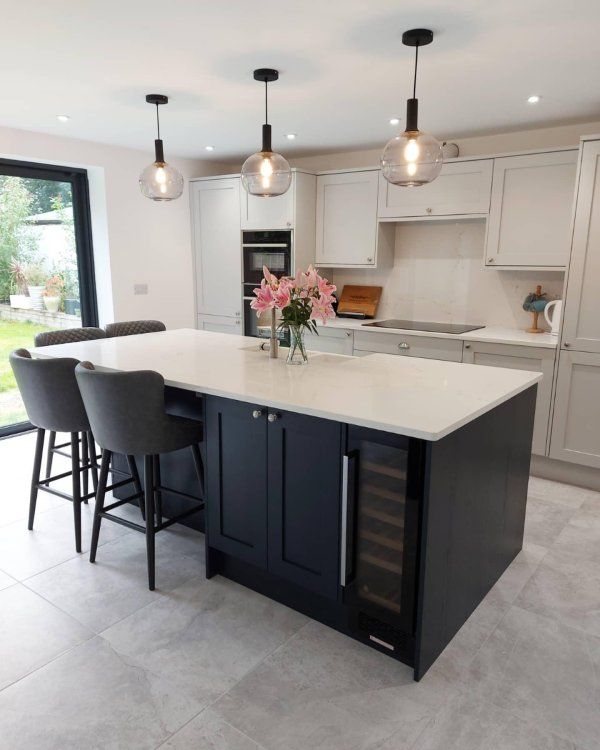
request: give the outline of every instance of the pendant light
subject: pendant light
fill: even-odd
[[[242,167],[241,176],[242,184],[248,194],[263,197],[272,197],[284,194],[290,187],[292,175],[290,165],[283,156],[273,151],[271,145],[271,126],[268,122],[268,83],[278,80],[279,75],[277,70],[265,68],[254,70],[253,76],[255,80],[265,83],[265,122],[262,127],[262,147],[260,151],[247,158]]]
[[[146,97],[146,102],[156,105],[157,135],[155,142],[155,161],[143,170],[139,178],[139,183],[142,195],[155,201],[170,201],[178,198],[182,195],[184,184],[182,175],[172,166],[165,162],[164,156],[163,143],[160,136],[159,106],[168,103],[168,96],[149,93]]]
[[[443,160],[442,146],[434,137],[418,129],[418,100],[416,96],[416,87],[419,47],[430,44],[433,40],[433,31],[426,29],[413,29],[403,33],[402,38],[403,45],[415,47],[415,60],[413,90],[413,97],[407,100],[406,128],[404,132],[391,139],[385,147],[380,160],[382,171],[386,180],[393,184],[406,187],[417,187],[433,181],[439,175]]]

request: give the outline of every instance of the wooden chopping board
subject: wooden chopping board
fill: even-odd
[[[337,309],[338,314],[349,313],[361,313],[369,317],[375,317],[377,309],[382,293],[382,287],[378,286],[366,286],[344,285]]]

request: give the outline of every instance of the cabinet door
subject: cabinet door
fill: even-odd
[[[379,218],[391,218],[481,214],[488,214],[489,208],[492,168],[492,160],[472,160],[461,162],[450,162],[443,164],[440,174],[433,182],[416,188],[408,188],[392,185],[380,173],[379,182]]]
[[[405,356],[409,356],[459,362],[462,360],[463,346],[463,340],[439,337],[429,337],[425,335],[382,333],[361,330],[354,333],[354,353],[384,353]]]
[[[316,263],[347,266],[374,266],[376,261],[377,239],[377,210],[378,170],[323,175],[317,176]]]
[[[567,262],[570,245],[570,234],[576,170],[577,150],[526,155],[495,159],[486,245],[486,264],[495,266],[564,267]]]
[[[241,314],[241,239],[239,217],[239,178],[224,178],[213,180],[199,181],[191,183],[191,202],[196,282],[197,308],[198,314],[220,315],[235,317]]]
[[[572,247],[566,294],[563,329],[563,346],[579,351],[600,353],[600,141],[590,141],[584,143],[583,147],[577,200],[576,205]]]
[[[208,533],[208,542],[211,547],[264,568],[267,566],[267,429],[266,410],[251,404],[208,396],[206,400],[206,478]]]
[[[270,410],[277,419],[269,423],[268,436],[269,478],[268,511],[269,522],[268,565],[270,572],[329,598],[336,599],[338,590],[341,453],[341,439],[342,427],[340,423],[288,412],[276,413]]]
[[[550,457],[585,465],[600,469],[600,355],[594,353],[561,351],[560,356],[551,435]]]
[[[482,365],[536,372],[542,372],[543,378],[538,385],[532,448],[533,453],[541,455],[547,455],[547,449],[554,364],[556,354],[556,350],[538,347],[516,346],[471,341],[464,344],[463,362]]]
[[[293,228],[294,224],[294,205],[296,176],[294,172],[290,187],[287,192],[280,196],[266,198],[249,195],[240,183],[240,204],[241,226],[243,230],[283,230]]]
[[[199,315],[197,318],[197,327],[199,330],[210,331],[220,333],[228,333],[242,335],[241,317],[232,317],[209,315]]]
[[[308,350],[347,355],[352,355],[353,351],[353,331],[345,329],[330,329],[324,330],[320,327],[318,335],[307,333],[305,335],[305,343]]]

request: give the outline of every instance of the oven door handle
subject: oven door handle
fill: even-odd
[[[258,249],[263,248],[286,248],[290,247],[288,243],[244,243],[241,245],[245,248],[254,248]]]

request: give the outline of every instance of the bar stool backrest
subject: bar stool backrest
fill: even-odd
[[[157,320],[140,320],[136,321],[126,321],[107,324],[105,328],[107,337],[116,337],[143,334],[157,332],[161,332],[166,330],[165,324]]]
[[[81,327],[83,328],[61,329],[52,331],[37,333],[34,339],[35,346],[39,347],[69,343],[73,343],[90,340],[105,338],[106,334],[103,329],[95,327]]]
[[[30,421],[35,427],[58,432],[79,432],[90,430],[89,423],[75,376],[75,368],[79,360],[71,358],[33,359],[27,349],[18,349],[10,354],[9,359]]]
[[[75,372],[80,391],[85,405],[94,437],[102,448],[116,453],[128,455],[153,455],[163,452],[165,436],[172,432],[172,426],[165,411],[164,392],[164,378],[158,373],[153,371],[109,372],[96,370],[90,362],[83,362],[78,365]]]

